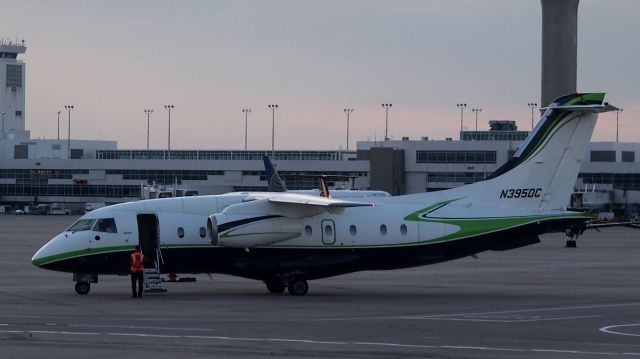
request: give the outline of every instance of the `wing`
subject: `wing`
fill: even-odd
[[[281,194],[268,197],[270,203],[286,206],[286,205],[295,206],[300,205],[313,206],[323,208],[328,211],[331,209],[355,207],[373,207],[372,203],[366,203],[349,201],[328,197],[300,194],[289,193],[285,194]]]
[[[229,247],[246,248],[277,243],[299,236],[303,231],[302,218],[317,215],[323,212],[340,213],[350,207],[374,207],[369,203],[352,202],[317,196],[288,193],[282,193],[269,196],[249,202],[239,203],[228,207],[221,213],[212,214],[207,221],[207,230],[212,244]]]
[[[625,227],[640,228],[640,222],[599,222],[601,223],[593,222],[588,222],[586,225],[586,229],[594,229],[610,227]]]

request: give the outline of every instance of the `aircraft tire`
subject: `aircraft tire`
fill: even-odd
[[[293,279],[288,283],[287,288],[290,294],[290,295],[297,296],[303,296],[307,294],[308,290],[308,284],[306,280],[302,279]]]
[[[269,292],[274,293],[283,293],[287,286],[282,280],[278,279],[271,279],[273,280],[269,280],[265,281],[266,288],[267,288]]]
[[[81,281],[77,281],[75,285],[75,290],[77,294],[81,295],[85,295],[89,293],[90,289],[90,284],[89,282]]]

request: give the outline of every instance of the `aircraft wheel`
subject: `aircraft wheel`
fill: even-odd
[[[282,293],[287,287],[285,283],[282,280],[278,279],[271,279],[273,280],[269,280],[265,281],[265,284],[269,292],[274,293]]]
[[[302,296],[307,294],[308,290],[308,284],[306,280],[302,279],[294,279],[289,282],[289,283],[287,287],[290,294],[294,296]]]
[[[85,295],[89,293],[90,289],[90,284],[89,282],[79,281],[75,283],[75,291],[80,295]]]

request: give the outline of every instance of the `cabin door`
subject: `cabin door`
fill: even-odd
[[[159,270],[162,260],[159,237],[158,222],[157,216],[154,214],[138,214],[137,217],[139,242],[142,252],[145,258],[144,265],[145,268],[154,268]]]

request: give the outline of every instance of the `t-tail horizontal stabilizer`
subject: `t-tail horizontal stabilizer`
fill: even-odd
[[[568,95],[556,99],[546,110],[535,128],[519,148],[512,159],[506,163],[484,181],[477,183],[480,187],[472,186],[472,197],[480,203],[497,202],[499,206],[511,208],[536,208],[542,210],[565,210],[578,173],[594,129],[598,113],[616,110],[616,107],[603,102],[605,93],[586,93]]]

